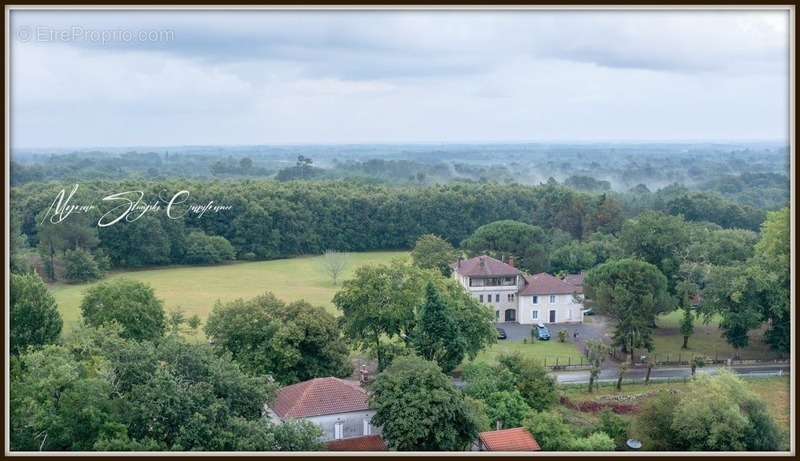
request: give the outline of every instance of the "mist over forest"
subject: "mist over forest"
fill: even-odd
[[[712,143],[476,144],[452,144],[229,146],[184,146],[157,148],[121,148],[72,150],[22,149],[12,152],[12,186],[37,181],[78,182],[82,181],[135,179],[166,180],[170,179],[221,180],[262,179],[320,181],[350,181],[370,184],[426,186],[453,183],[486,183],[536,185],[556,182],[572,189],[586,192],[622,194],[630,199],[664,190],[668,193],[683,190],[714,194],[743,205],[765,210],[780,209],[789,202],[789,147],[780,143]]]

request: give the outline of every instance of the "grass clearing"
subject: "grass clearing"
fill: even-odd
[[[532,343],[514,342],[503,340],[499,340],[497,343],[479,353],[473,362],[479,362],[493,364],[497,362],[497,358],[502,354],[515,353],[519,353],[526,357],[532,358],[543,364],[554,365],[557,359],[559,364],[578,363],[581,359],[582,355],[575,344],[570,342],[566,342],[562,343],[556,340],[544,341],[536,341]]]
[[[338,315],[331,301],[340,285],[335,287],[321,265],[321,255],[287,259],[253,262],[242,262],[213,266],[186,266],[117,272],[111,273],[104,280],[125,277],[146,283],[154,288],[156,296],[164,302],[167,312],[180,307],[188,317],[196,314],[205,320],[217,300],[225,302],[240,298],[250,298],[268,291],[272,292],[280,299],[287,301],[303,300],[324,307],[332,313]],[[61,283],[52,285],[50,289],[55,298],[64,321],[64,331],[68,334],[80,320],[80,303],[86,290],[99,281],[91,284],[71,285]],[[395,258],[408,256],[408,252],[367,252],[349,254],[349,265],[340,281],[351,277],[358,267],[369,264],[387,263]]]
[[[688,349],[682,349],[683,337],[680,332],[680,323],[683,313],[680,309],[657,318],[658,327],[654,332],[654,352],[659,360],[676,359],[680,353],[683,357],[700,354],[714,358],[725,359],[737,355],[737,351],[726,342],[719,327],[720,316],[714,316],[707,324],[698,319],[695,322],[693,335],[689,338]],[[779,354],[771,350],[762,340],[766,325],[760,329],[752,330],[749,335],[750,345],[738,351],[738,355],[745,360],[769,360],[779,358]]]

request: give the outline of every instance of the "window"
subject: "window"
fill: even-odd
[[[479,302],[481,302],[481,304],[484,300],[484,298],[482,294],[480,295],[479,296]]]
[[[500,311],[495,311],[495,320],[498,321],[499,321],[500,317]]]
[[[500,294],[496,294],[495,297],[495,302],[498,303],[500,302]]]
[[[538,318],[538,310],[533,310],[532,313],[532,320],[537,320]]]
[[[508,294],[507,298],[508,302],[513,302],[515,299],[515,294]]]
[[[343,438],[343,422],[336,422],[334,426],[334,440],[338,440]]]
[[[534,304],[538,304],[538,296],[533,296],[532,299],[532,303]]]
[[[550,303],[552,304],[556,303],[556,296],[554,295],[550,295]]]
[[[366,436],[371,435],[371,425],[369,420],[364,418],[363,423],[363,435]]]

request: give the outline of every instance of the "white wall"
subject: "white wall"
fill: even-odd
[[[533,296],[519,296],[519,322],[525,324],[550,323],[550,310],[556,310],[556,318],[554,323],[565,323],[582,322],[582,313],[583,305],[575,300],[572,294],[555,295],[555,302],[551,304],[550,295],[538,295],[538,304],[533,304]],[[538,311],[538,318],[534,319],[532,313],[534,311]]]
[[[370,422],[376,411],[365,411],[363,412],[357,412],[311,417],[305,419],[319,426],[323,432],[322,440],[327,441],[334,440],[335,430],[335,425],[338,421],[343,423],[343,438],[347,438],[358,437],[366,435],[380,435],[380,430],[370,424],[370,434],[364,434],[364,421]]]

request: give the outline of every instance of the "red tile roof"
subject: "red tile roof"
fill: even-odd
[[[386,451],[387,447],[381,436],[377,435],[369,435],[371,436],[366,436],[329,441],[326,445],[329,451]]]
[[[577,293],[583,293],[583,285],[586,273],[582,272],[578,274],[569,274],[564,277],[564,281],[569,284],[575,287]]]
[[[331,377],[314,379],[281,388],[277,393],[275,401],[271,408],[280,418],[298,418],[352,412],[368,410],[368,394],[357,383]]]
[[[514,276],[522,273],[515,267],[489,256],[478,256],[473,258],[455,263],[452,266],[458,273],[464,276],[477,277],[510,276]]]
[[[541,449],[534,437],[525,428],[514,428],[502,430],[479,433],[480,441],[487,451],[540,451]]]
[[[520,291],[519,296],[559,294],[570,294],[578,292],[576,287],[556,277],[546,273],[540,273],[532,276],[525,275],[526,284],[524,288]]]

